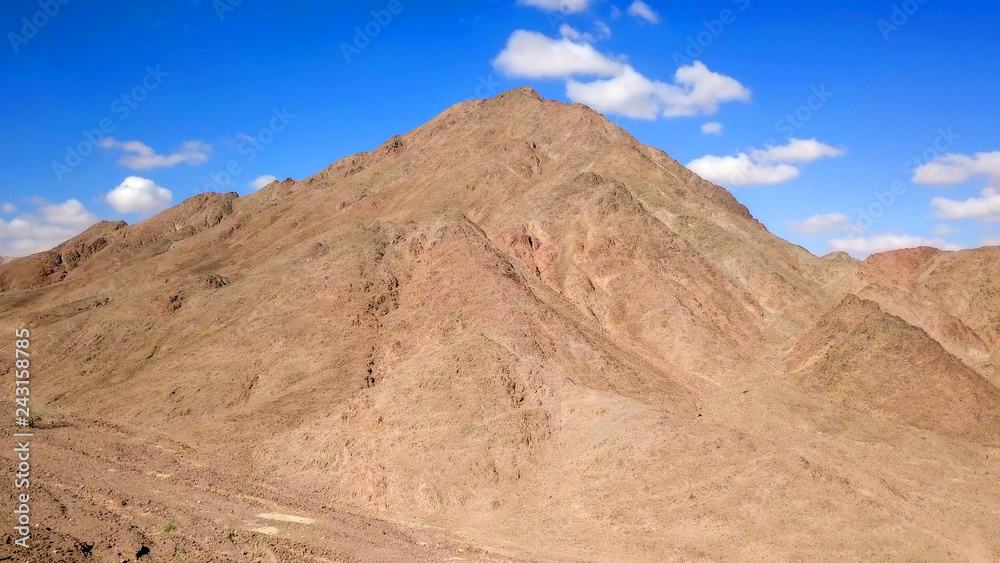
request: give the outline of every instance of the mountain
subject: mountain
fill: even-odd
[[[424,125],[298,181],[276,182],[251,195],[201,194],[138,224],[103,222],[52,250],[0,266],[0,333],[29,326],[34,349],[31,397],[43,472],[37,477],[39,541],[68,561],[134,556],[145,548],[154,558],[187,557],[202,561],[313,560],[426,560],[459,557],[473,561],[873,559],[990,560],[1000,558],[998,464],[998,248],[947,253],[923,249],[874,256],[862,262],[836,255],[820,258],[770,233],[729,192],[700,178],[658,149],[645,146],[587,106],[545,100],[529,88],[454,105]],[[0,349],[0,365],[11,366],[11,346]]]

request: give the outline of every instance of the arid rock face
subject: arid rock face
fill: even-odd
[[[37,504],[41,561],[134,556],[144,546],[152,558],[202,561],[439,560],[454,556],[476,561],[1000,560],[1000,247],[948,253],[925,248],[876,255],[862,262],[834,254],[821,259],[769,233],[729,192],[702,179],[586,107],[544,100],[528,88],[454,106],[418,129],[335,163],[307,180],[274,182],[254,195],[202,194],[137,225],[103,222],[53,250],[0,265],[0,335],[30,327],[35,374],[30,394],[39,414]],[[1,379],[12,390],[13,345],[0,346]],[[286,511],[314,521],[308,524],[281,516]]]

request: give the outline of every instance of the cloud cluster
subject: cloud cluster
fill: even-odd
[[[120,184],[108,193],[105,197],[105,201],[120,213],[148,213],[160,211],[168,207],[172,199],[172,194],[170,190],[156,184],[153,180],[136,176],[129,176]]]
[[[179,151],[165,155],[158,154],[149,146],[137,140],[125,141],[119,141],[110,136],[100,141],[100,147],[107,149],[116,149],[126,153],[118,161],[121,165],[134,170],[143,170],[152,168],[169,167],[183,163],[194,165],[202,164],[207,161],[212,149],[211,144],[196,140],[183,142]]]
[[[791,163],[799,164],[811,162],[823,158],[840,156],[846,153],[845,149],[831,146],[820,142],[815,139],[803,139],[791,138],[786,145],[773,146],[763,149],[753,149],[730,156],[705,155],[688,163],[687,167],[703,178],[716,183],[737,186],[744,186],[783,183],[797,178],[801,171]]]
[[[733,78],[710,70],[700,61],[677,69],[672,83],[649,79],[630,66],[623,57],[615,57],[599,51],[580,33],[566,26],[558,39],[536,32],[518,29],[511,34],[504,48],[493,61],[493,66],[508,77],[566,80],[566,96],[572,101],[586,104],[598,111],[642,119],[715,114],[720,104],[735,101],[750,101],[751,91]]]
[[[97,217],[88,211],[82,203],[74,198],[58,204],[39,202],[34,213],[22,214],[9,221],[0,219],[0,254],[7,256],[24,256],[47,250],[76,235],[98,221]]]
[[[944,219],[973,219],[1000,223],[1000,151],[975,153],[971,155],[948,153],[918,167],[914,172],[912,182],[941,186],[959,184],[977,176],[986,176],[990,185],[982,190],[979,197],[973,197],[962,200],[936,197],[931,200],[931,207],[937,216]]]

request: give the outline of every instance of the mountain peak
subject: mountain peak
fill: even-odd
[[[494,96],[491,100],[496,101],[506,101],[510,102],[525,101],[538,101],[542,102],[547,101],[533,88],[525,86],[508,90]]]

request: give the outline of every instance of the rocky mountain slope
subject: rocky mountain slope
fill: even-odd
[[[201,194],[140,224],[101,223],[55,249],[0,266],[0,335],[27,325],[37,352],[32,392],[41,456],[39,534],[63,559],[132,556],[144,546],[156,560],[297,560],[668,561],[847,559],[1000,560],[999,438],[1000,247],[949,253],[922,248],[856,260],[816,256],[769,233],[729,192],[702,179],[585,106],[544,100],[529,88],[455,105],[418,129],[335,163],[308,179],[278,181],[251,195]],[[345,541],[369,528],[392,541]],[[10,346],[0,349],[0,367],[13,365]],[[12,388],[9,366],[1,377]]]

